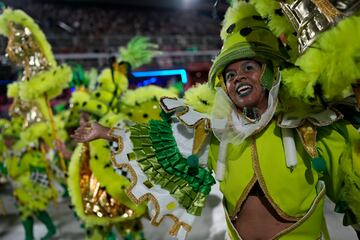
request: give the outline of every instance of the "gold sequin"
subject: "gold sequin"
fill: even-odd
[[[102,187],[91,171],[89,163],[90,155],[88,143],[83,145],[81,159],[80,184],[80,188],[83,202],[84,210],[85,215],[94,215],[98,217],[108,217],[112,218],[116,217],[129,218],[134,216],[134,212],[130,209],[124,205],[119,202],[107,193],[106,189]]]
[[[40,72],[46,70],[50,69],[50,64],[47,60],[43,54],[32,33],[28,28],[16,23],[10,22],[8,23],[9,35],[9,39],[8,44],[6,50],[7,55],[12,62],[16,64],[21,64],[24,66],[23,79],[21,80],[28,80]]]
[[[38,106],[37,102],[33,101],[23,101],[18,98],[16,98],[13,102],[9,109],[9,112],[10,116],[15,117],[23,117],[24,119],[23,127],[26,128],[33,124],[34,123],[36,123],[44,121],[44,117],[40,110],[39,106]]]

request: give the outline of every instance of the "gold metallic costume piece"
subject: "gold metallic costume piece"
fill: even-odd
[[[124,205],[120,203],[108,194],[105,188],[101,187],[100,183],[95,177],[92,172],[90,168],[89,161],[90,158],[88,146],[84,145],[82,150],[83,152],[81,161],[80,184],[80,190],[81,192],[84,210],[84,213],[88,215],[94,215],[98,217],[121,217],[125,218],[129,217],[133,217],[134,211]]]
[[[124,145],[123,140],[121,136],[116,136],[114,133],[115,130],[122,130],[118,128],[111,128],[109,132],[108,131],[108,136],[109,136],[114,140],[112,141],[116,141],[118,145],[118,149],[114,152],[114,154],[118,154],[122,152],[124,148]]]
[[[195,131],[194,137],[193,148],[192,154],[196,155],[200,153],[206,143],[206,141],[209,137],[211,133],[210,124],[210,123],[208,119],[201,119],[196,125],[194,129]]]
[[[24,122],[23,127],[26,128],[30,126],[35,123],[41,122],[45,120],[43,115],[40,110],[38,104],[35,102],[30,102],[22,101],[21,99],[17,98],[13,100],[13,102],[9,109],[9,115],[13,117],[18,117],[16,116],[24,117]]]
[[[302,142],[305,149],[312,158],[316,157],[317,156],[316,141],[317,131],[315,126],[308,121],[305,121],[305,122],[301,127],[297,128],[297,130],[301,139]]]
[[[24,71],[22,80],[28,80],[40,72],[46,70],[50,69],[50,64],[42,53],[31,32],[28,28],[21,25],[9,22],[8,25],[10,34],[8,44],[6,50],[7,55],[11,61],[16,64],[20,64],[24,66]]]

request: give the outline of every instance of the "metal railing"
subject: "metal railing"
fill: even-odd
[[[117,56],[118,46],[125,46],[132,36],[126,35],[96,36],[78,36],[52,35],[47,36],[56,58],[60,62],[76,62],[89,67],[102,67],[106,65],[110,56]],[[194,62],[210,62],[213,57],[217,54],[218,50],[207,50],[210,49],[215,49],[219,47],[218,42],[218,37],[210,36],[198,37],[200,36],[189,36],[167,35],[165,36],[149,36],[151,41],[158,44],[163,53],[154,59],[153,64],[161,68],[183,66],[186,64]],[[4,55],[7,42],[7,38],[0,37],[0,61],[6,61]]]
[[[160,55],[155,57],[152,64],[153,65],[158,68],[168,68],[184,66],[196,62],[210,62],[215,57],[218,52],[217,50],[208,50],[206,51],[180,51],[164,52]],[[108,59],[113,56],[117,56],[118,53],[113,52],[111,53],[79,53],[59,54],[55,54],[55,58],[61,63],[77,62],[85,67],[93,67],[102,68],[108,64]]]

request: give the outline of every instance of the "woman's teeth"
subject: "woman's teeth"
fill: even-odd
[[[246,96],[247,95],[251,92],[252,88],[252,86],[247,84],[245,85],[241,85],[238,87],[236,92],[237,92],[240,97]]]

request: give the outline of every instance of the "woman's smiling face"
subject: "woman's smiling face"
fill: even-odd
[[[244,107],[254,108],[255,106],[262,113],[266,111],[267,105],[268,94],[261,84],[262,67],[260,63],[254,60],[248,59],[244,59],[232,63],[228,65],[225,69],[223,73],[224,80],[227,90],[229,96],[232,101],[238,109],[238,110],[242,111]]]

